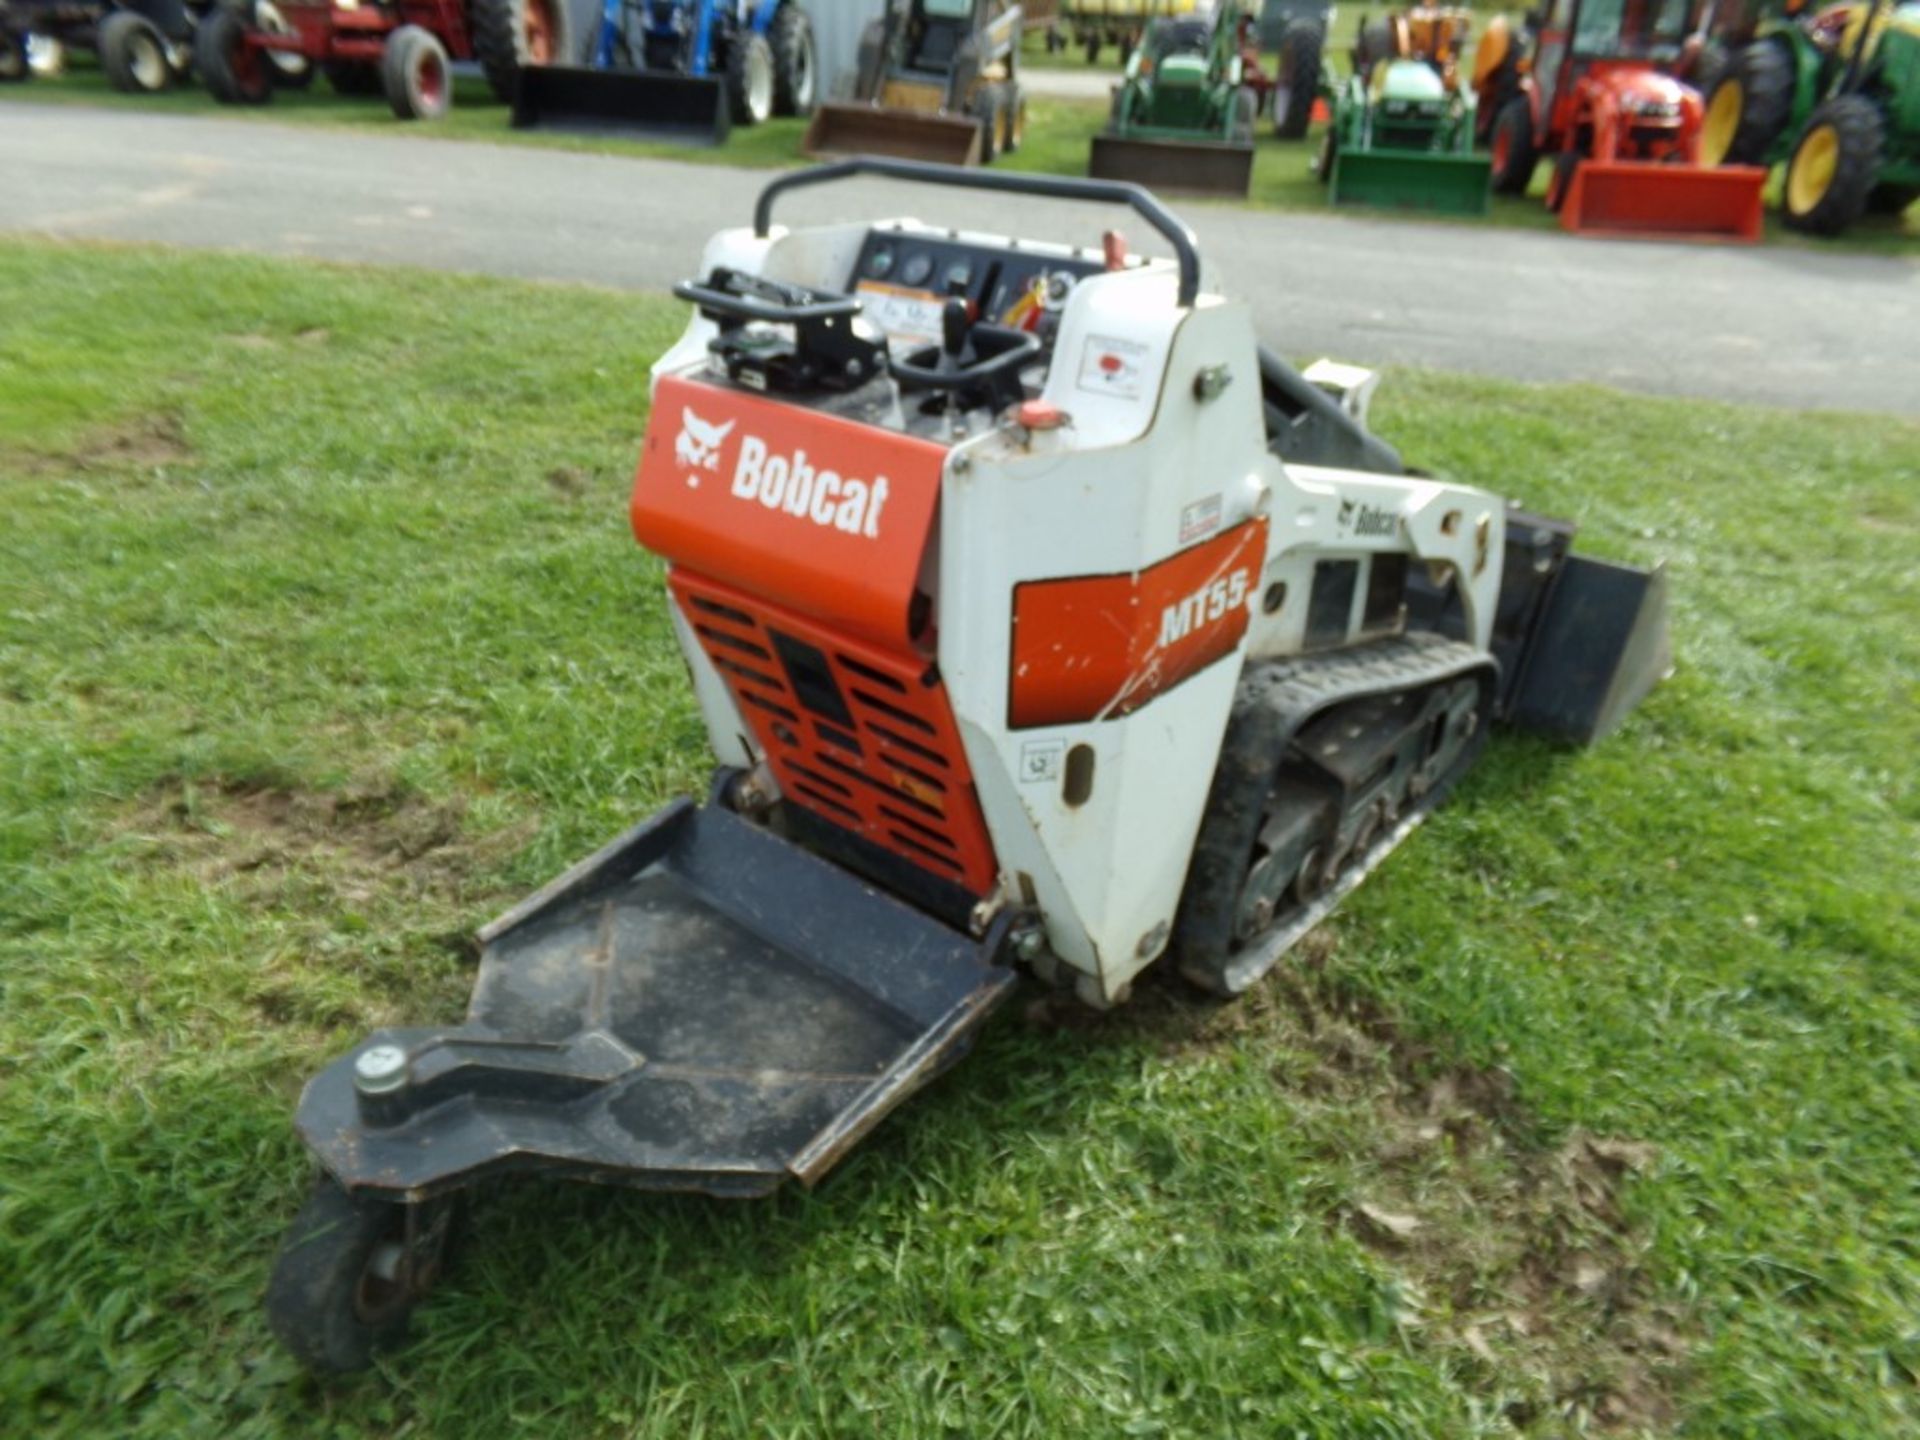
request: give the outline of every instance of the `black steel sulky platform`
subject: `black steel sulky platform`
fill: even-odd
[[[302,1097],[296,1124],[323,1165],[345,1189],[418,1202],[491,1173],[534,1170],[656,1189],[754,1197],[793,1177],[811,1185],[896,1104],[966,1051],[976,1029],[1015,984],[1013,971],[994,962],[998,938],[973,941],[725,809],[679,802],[628,832],[483,930],[481,968],[466,1022],[454,1028],[381,1031],[313,1079]]]

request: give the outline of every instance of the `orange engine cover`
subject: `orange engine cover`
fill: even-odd
[[[945,449],[936,444],[732,389],[666,376],[659,381],[632,500],[631,521],[639,542],[667,559],[884,646],[907,645],[916,585],[937,509]]]
[[[669,585],[699,644],[725,681],[788,801],[977,897],[993,889],[998,868],[946,689],[916,628],[919,578],[936,519],[945,449],[939,445],[718,385],[665,376],[660,381],[631,502],[635,537],[671,562]]]

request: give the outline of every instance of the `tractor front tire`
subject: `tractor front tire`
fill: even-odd
[[[271,101],[274,92],[270,63],[263,51],[247,44],[246,23],[237,11],[222,6],[209,13],[195,36],[195,64],[209,93],[222,104],[262,105]]]
[[[1841,234],[1864,214],[1882,165],[1886,133],[1882,116],[1872,101],[1857,93],[1831,99],[1815,108],[1788,161],[1783,197],[1786,224],[1797,231],[1829,237]]]
[[[1325,34],[1320,22],[1296,18],[1288,23],[1282,32],[1277,69],[1278,80],[1273,93],[1273,117],[1276,134],[1281,138],[1296,139],[1305,136],[1321,86]]]
[[[1548,211],[1557,215],[1563,211],[1582,157],[1577,151],[1565,150],[1554,157],[1545,200]]]
[[[788,0],[776,13],[767,31],[774,64],[774,114],[807,118],[816,104],[818,84],[818,64],[815,40],[810,20],[798,3]]]
[[[518,72],[523,66],[572,63],[577,57],[573,49],[568,7],[564,0],[471,0],[470,7],[474,52],[497,99],[511,105],[516,93]]]
[[[1710,166],[1724,164],[1761,165],[1790,122],[1795,88],[1793,55],[1785,42],[1766,40],[1747,46],[1737,54],[1710,90],[1701,135],[1701,163]]]
[[[403,1339],[413,1307],[427,1294],[441,1267],[452,1222],[451,1201],[429,1202],[410,1219],[407,1204],[352,1195],[325,1176],[319,1178],[289,1231],[269,1279],[264,1301],[269,1325],[279,1340],[310,1372],[324,1376],[349,1374],[369,1368],[376,1353]]]
[[[728,47],[726,70],[726,86],[732,122],[737,125],[756,126],[771,118],[774,109],[775,69],[772,51],[766,37],[743,27],[735,33]]]
[[[998,85],[980,86],[970,111],[980,130],[979,163],[983,166],[991,164],[999,154],[999,145],[1004,124],[1003,101]]]
[[[1330,186],[1338,154],[1338,123],[1330,123],[1325,131],[1315,164],[1317,178],[1321,184]]]
[[[1259,98],[1251,86],[1241,86],[1234,93],[1231,103],[1232,107],[1227,138],[1231,145],[1250,145],[1254,142],[1255,127],[1259,111]]]
[[[28,60],[24,35],[10,30],[0,30],[0,83],[23,83],[33,77]]]
[[[1491,133],[1492,187],[1497,194],[1524,195],[1530,183],[1537,158],[1530,105],[1523,94],[1508,100],[1497,116]]]
[[[1016,153],[1023,143],[1026,123],[1026,97],[1016,81],[1010,81],[1000,86],[1005,109],[1004,142],[1001,153],[1006,156]]]
[[[439,40],[421,26],[405,25],[394,31],[385,43],[381,67],[382,86],[395,117],[404,120],[435,120],[443,117],[451,106],[452,76],[448,54]]]
[[[101,66],[114,89],[123,93],[138,94],[158,93],[168,88],[173,78],[172,68],[168,61],[166,40],[157,27],[143,16],[127,10],[111,12],[102,22],[97,30],[96,47]]]

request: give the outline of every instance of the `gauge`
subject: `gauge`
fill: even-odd
[[[1044,306],[1049,309],[1058,309],[1064,305],[1075,283],[1076,277],[1069,271],[1055,271],[1044,276]]]
[[[924,284],[930,275],[933,267],[933,258],[925,252],[916,252],[908,256],[902,266],[900,277],[905,284],[918,287]]]
[[[870,254],[864,267],[864,273],[868,278],[881,279],[888,275],[894,264],[894,252],[890,246],[882,246],[877,248]]]
[[[964,291],[969,287],[972,277],[972,265],[964,259],[953,262],[945,272],[945,285],[949,292]]]

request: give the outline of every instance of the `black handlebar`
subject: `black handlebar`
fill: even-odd
[[[1126,182],[975,169],[872,156],[860,156],[782,175],[764,187],[754,207],[754,233],[763,239],[770,233],[774,200],[784,192],[868,174],[937,185],[1130,206],[1173,247],[1179,266],[1178,303],[1184,307],[1194,304],[1199,290],[1200,258],[1193,232],[1144,187]]]

